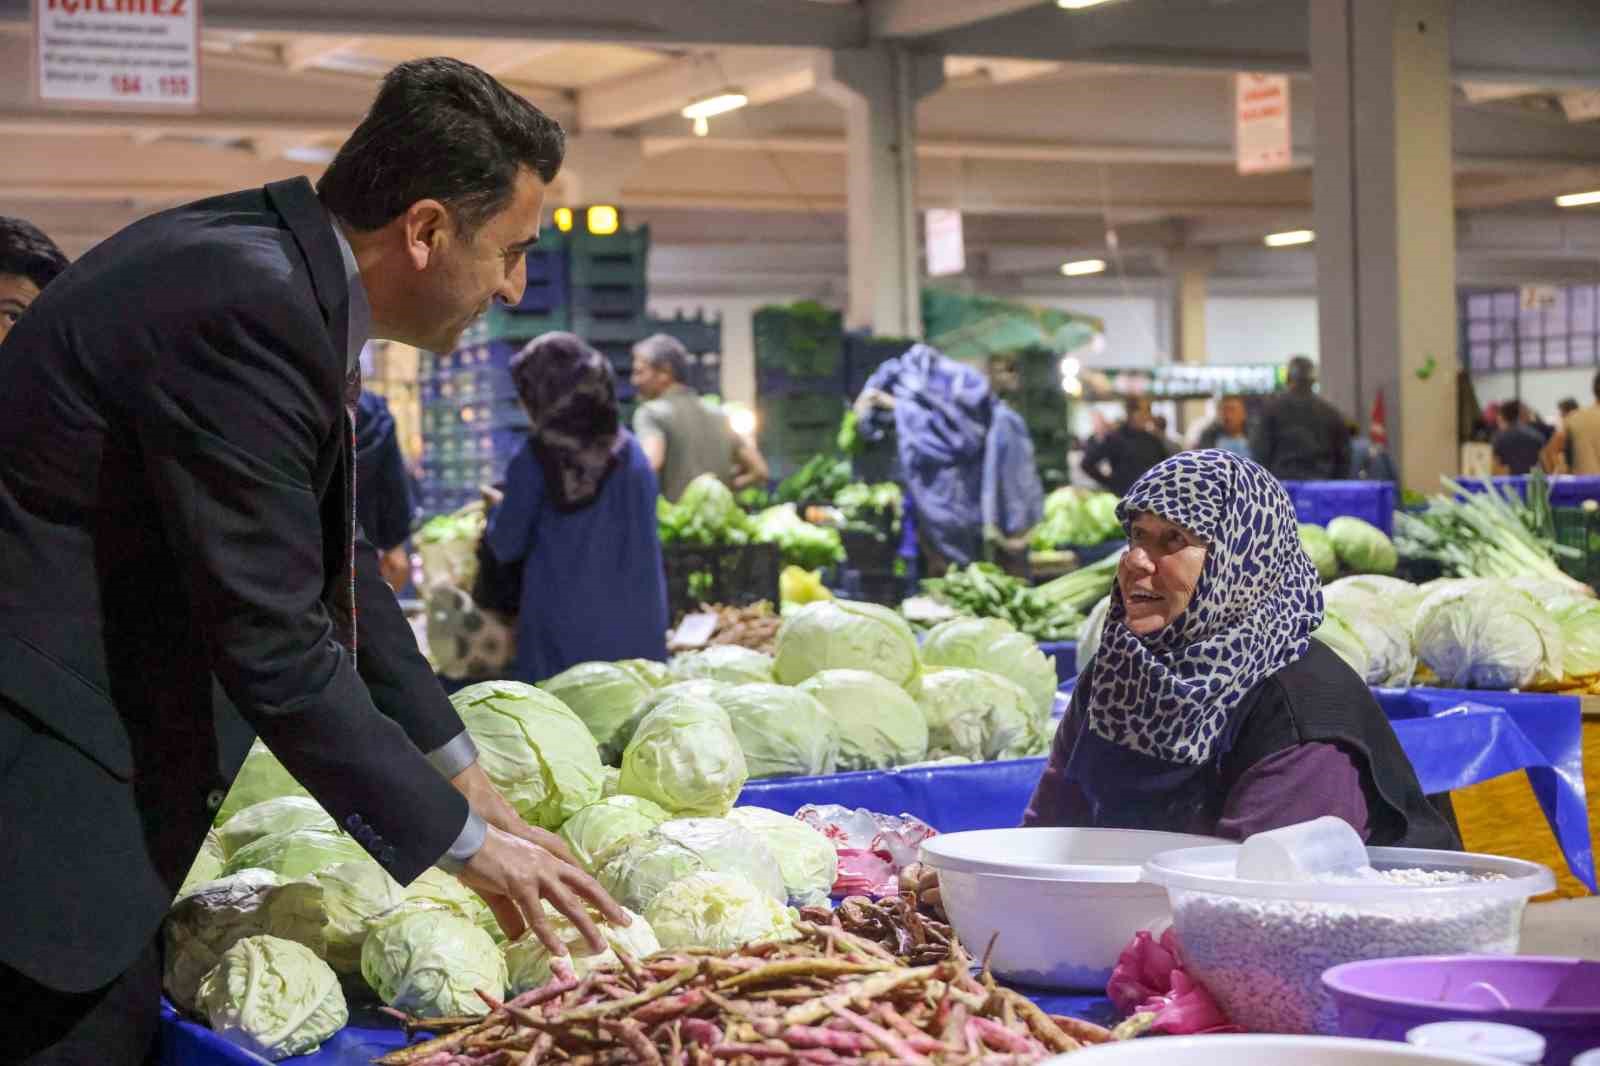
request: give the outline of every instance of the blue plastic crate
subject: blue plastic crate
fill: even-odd
[[[1284,484],[1301,523],[1324,526],[1335,517],[1348,516],[1363,519],[1389,535],[1393,534],[1393,517],[1397,502],[1397,492],[1394,483],[1371,481],[1291,481]]]

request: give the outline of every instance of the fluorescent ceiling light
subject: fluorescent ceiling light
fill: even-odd
[[[1269,234],[1263,239],[1266,246],[1276,248],[1312,243],[1315,239],[1315,233],[1311,230],[1302,229]]]
[[[1063,263],[1060,269],[1062,274],[1069,277],[1090,275],[1102,273],[1106,268],[1106,262],[1100,258]]]
[[[682,117],[692,119],[703,119],[731,112],[747,105],[749,99],[744,93],[731,90],[720,94],[692,102],[681,110]]]
[[[331,163],[336,155],[336,150],[330,147],[318,145],[297,145],[286,149],[283,154],[285,158],[291,161],[302,163],[324,165]]]
[[[1563,195],[1556,198],[1556,204],[1561,207],[1576,207],[1600,204],[1600,190]]]
[[[1109,0],[1056,0],[1058,7],[1068,10],[1079,10],[1097,6],[1101,4],[1109,2]]]

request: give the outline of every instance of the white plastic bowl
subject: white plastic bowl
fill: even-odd
[[[1486,1066],[1505,1066],[1496,1060],[1391,1042],[1309,1036],[1255,1035],[1216,1035],[1187,1037],[1164,1037],[1098,1045],[1048,1059],[1041,1066]]]
[[[980,956],[998,933],[990,965],[1001,979],[1046,989],[1103,990],[1120,953],[1139,930],[1162,931],[1171,921],[1166,889],[1141,882],[1144,861],[1165,850],[1214,844],[1214,838],[1130,830],[1028,828],[974,831],[939,835],[922,844],[922,860],[938,872],[942,899],[955,931],[971,952]]]
[[[1541,865],[1497,856],[1415,849],[1368,848],[1369,861],[1377,870],[1420,869],[1496,879],[1427,886],[1378,882],[1277,882],[1240,880],[1233,875],[1240,846],[1228,845],[1168,852],[1155,856],[1143,867],[1146,881],[1166,886],[1185,968],[1206,987],[1232,1021],[1255,1033],[1339,1033],[1337,1007],[1322,984],[1322,973],[1333,966],[1365,959],[1444,954],[1511,954],[1517,950],[1522,916],[1528,897],[1555,888],[1553,872]]]

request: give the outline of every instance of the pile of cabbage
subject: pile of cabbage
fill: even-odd
[[[1360,575],[1393,575],[1398,565],[1397,550],[1389,537],[1374,525],[1353,516],[1340,516],[1329,521],[1326,527],[1301,523],[1299,530],[1302,546],[1324,582],[1331,582],[1342,573]]]

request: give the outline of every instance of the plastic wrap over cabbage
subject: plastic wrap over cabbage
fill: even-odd
[[[593,909],[589,913],[608,945],[605,951],[594,954],[574,924],[546,903],[545,913],[550,929],[568,948],[570,966],[580,979],[596,967],[618,961],[617,950],[624,951],[638,961],[662,950],[649,924],[643,917],[630,911],[631,924],[624,926],[609,925]],[[541,941],[530,932],[518,940],[503,947],[508,973],[508,994],[514,995],[546,985],[553,978],[552,957]]]
[[[713,645],[702,650],[680,654],[673,659],[670,665],[671,676],[676,680],[690,680],[707,679],[734,685],[773,682],[774,658],[762,652],[736,645]]]
[[[920,671],[917,643],[908,623],[896,612],[875,604],[841,600],[809,603],[789,616],[779,633],[774,670],[777,682],[794,686],[825,670],[850,669],[870,671],[899,686],[913,685]]]
[[[196,1010],[199,983],[232,944],[247,937],[265,934],[302,943],[318,956],[325,952],[322,888],[309,882],[287,883],[268,870],[248,870],[201,885],[176,901],[164,922],[163,988],[174,1003],[187,1010]]]
[[[586,724],[557,698],[530,685],[509,681],[492,681],[471,685],[453,694],[450,699],[479,748],[479,764],[512,807],[530,824],[554,831],[575,812],[600,798],[603,775],[598,747]]]
[[[623,793],[642,796],[674,814],[718,816],[730,809],[749,776],[744,756],[726,711],[712,701],[684,695],[664,700],[641,721],[623,755],[620,787]]]
[[[771,684],[741,685],[712,697],[728,714],[735,734],[740,742],[751,778],[824,775],[836,771],[838,753],[838,733],[833,718],[815,698],[796,688]]]
[[[781,904],[739,875],[707,872],[687,876],[668,885],[655,898],[644,914],[664,949],[696,947],[729,950],[751,942],[795,938],[793,915]]]
[[[1544,608],[1520,592],[1488,580],[1448,585],[1431,594],[1417,612],[1413,642],[1419,658],[1431,668],[1444,686],[1460,688],[1517,689],[1538,681],[1556,681],[1562,676],[1565,652],[1560,628]]]
[[[199,1007],[213,1030],[230,1043],[272,1061],[310,1053],[345,1026],[349,1011],[337,977],[328,965],[302,944],[266,935],[244,938],[227,949],[199,986]]]
[[[215,823],[221,825],[242,809],[263,801],[291,795],[310,797],[308,793],[258,738],[251,746],[216,816]]]
[[[620,756],[627,737],[618,738],[632,720],[639,706],[655,689],[638,672],[620,664],[590,662],[577,665],[539,684],[539,688],[556,697],[585,724],[600,750],[603,761],[613,761]]]
[[[981,670],[954,668],[928,671],[923,677],[918,701],[927,721],[929,755],[940,758],[954,754],[975,761],[1021,758],[1038,754],[1047,743],[1048,718],[1040,715],[1025,691],[1004,677]]]
[[[1410,633],[1378,602],[1357,597],[1330,597],[1326,603],[1324,624],[1313,635],[1334,650],[1369,685],[1406,688],[1411,682],[1416,670],[1416,657],[1412,648]]]
[[[1410,633],[1417,609],[1428,594],[1427,588],[1396,578],[1378,575],[1354,575],[1337,580],[1323,587],[1325,602],[1349,610],[1361,605],[1363,610],[1371,611],[1373,604],[1387,612],[1401,628]]]
[[[361,975],[386,1005],[422,1017],[456,1017],[487,1014],[489,1007],[476,993],[480,989],[497,999],[503,999],[507,982],[506,963],[498,946],[486,931],[454,913],[438,909],[409,912],[381,922],[369,933],[362,952]]]
[[[929,666],[980,669],[1005,677],[1022,687],[1031,697],[1040,715],[1049,716],[1058,685],[1055,661],[1043,653],[1033,639],[1001,619],[959,618],[936,625],[928,633],[921,649],[922,661]]]
[[[761,838],[776,857],[789,903],[795,906],[821,905],[826,902],[837,876],[837,850],[833,842],[809,825],[791,816],[761,807],[740,806],[729,812],[728,818]]]
[[[670,814],[652,801],[633,795],[615,795],[583,808],[562,826],[560,835],[586,870],[593,873],[614,850],[645,834],[670,818]]]
[[[283,796],[253,804],[239,811],[214,830],[226,856],[230,856],[265,836],[307,828],[338,832],[338,826],[316,801],[307,796]]]
[[[241,848],[230,856],[224,872],[230,874],[249,869],[266,869],[287,880],[298,879],[340,863],[349,862],[363,862],[376,866],[376,862],[352,837],[334,830],[307,827],[266,835]]]
[[[806,680],[799,688],[816,698],[828,711],[839,731],[839,770],[860,770],[881,769],[923,760],[928,754],[928,725],[920,707],[906,691],[877,674],[859,670],[826,670]]]

